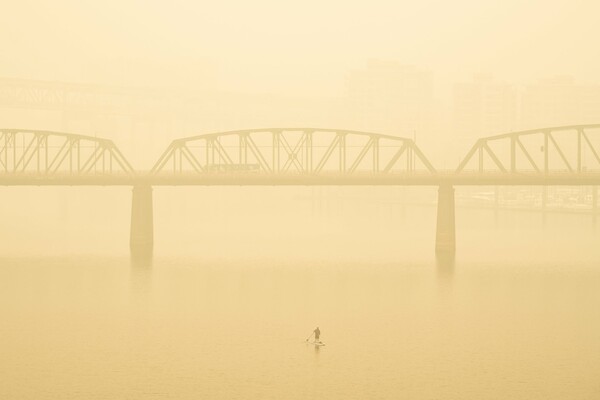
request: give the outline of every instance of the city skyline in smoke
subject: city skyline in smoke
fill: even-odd
[[[156,153],[175,138],[203,133],[254,128],[293,127],[308,127],[359,130],[411,138],[417,140],[444,165],[452,164],[480,137],[520,130],[598,122],[600,118],[600,85],[584,83],[570,76],[547,77],[523,84],[515,84],[495,77],[488,73],[475,73],[467,80],[453,83],[451,92],[445,102],[440,100],[438,87],[431,71],[415,65],[405,65],[393,60],[369,60],[363,67],[347,72],[343,94],[327,97],[256,93],[243,94],[227,91],[214,85],[207,89],[121,86],[70,82],[56,82],[3,78],[0,82],[0,117],[5,127],[54,130],[109,138],[119,143],[128,155],[140,142]],[[446,143],[445,147],[433,144],[437,142]]]

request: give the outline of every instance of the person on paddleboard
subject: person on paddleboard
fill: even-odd
[[[319,341],[320,334],[320,330],[318,326],[313,332],[314,333],[315,341],[315,342],[319,342],[320,340]]]

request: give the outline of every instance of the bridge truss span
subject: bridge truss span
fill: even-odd
[[[0,174],[3,178],[42,177],[79,177],[102,176],[122,176],[131,177],[135,175],[133,168],[111,140],[67,133],[48,131],[32,130],[0,129]]]
[[[295,174],[300,175],[339,174],[358,174],[362,173],[381,174],[424,172],[431,174],[436,173],[433,166],[412,140],[393,136],[354,131],[310,128],[272,128],[266,129],[244,130],[207,134],[174,140],[152,168],[151,174],[201,175],[219,173],[245,173],[252,172],[275,175]]]
[[[600,173],[600,123],[591,125],[576,125],[556,127],[514,132],[482,138],[478,140],[458,166],[456,173],[469,171],[481,173],[485,172],[544,175],[562,173],[585,175],[587,173]]]

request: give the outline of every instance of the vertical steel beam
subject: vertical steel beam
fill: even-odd
[[[183,145],[179,150],[179,173],[182,173],[183,155],[183,149],[182,151]]]
[[[215,140],[214,138],[210,138],[211,148],[211,164],[214,164],[215,162]]]
[[[309,174],[312,173],[312,159],[313,151],[312,138],[313,132],[311,131],[306,131],[305,134],[306,135],[305,140],[305,158],[306,156],[305,165],[305,172]]]
[[[209,153],[210,155],[209,147],[209,143],[207,139],[204,139],[205,145],[205,162],[207,167],[209,164]]]
[[[279,146],[281,132],[279,131],[273,131],[272,134],[272,161],[273,171],[276,175],[280,171],[279,152],[280,144]]]
[[[306,155],[306,142],[307,136],[305,131],[303,131],[299,140],[295,147],[294,154],[295,158],[300,161],[298,163],[300,167],[299,171],[302,173],[306,173],[306,166],[307,162]]]
[[[3,148],[0,145],[0,165],[1,167],[4,163],[2,157],[2,152]],[[1,130],[0,133],[0,140],[1,142],[4,136],[4,134]]]
[[[45,135],[44,144],[45,142],[45,166],[44,170],[46,173],[47,175],[48,169],[48,146],[49,148],[48,141],[48,135]]]
[[[4,150],[5,154],[5,172],[8,172],[8,155],[9,137],[10,133],[7,132],[5,135],[5,146]]]
[[[378,173],[379,171],[379,138],[374,136],[372,145],[373,149],[373,173]]]
[[[4,158],[5,174],[8,170],[8,146],[7,137],[8,133],[6,133],[2,136],[4,136],[4,145],[3,150],[4,154]]]
[[[545,130],[544,135],[544,143],[543,147],[544,155],[544,173],[548,175],[549,169],[549,151],[548,153],[549,136],[550,132]]]
[[[17,157],[16,153],[17,145],[17,135],[19,135],[15,132],[14,134],[13,132],[13,138],[12,142],[13,148],[13,172],[16,172],[16,163]]]
[[[68,139],[69,143],[69,171],[70,175],[73,175],[73,145],[74,141],[72,139]]]
[[[581,173],[582,165],[582,148],[581,144],[582,134],[581,129],[578,129],[577,132],[577,171]]]
[[[346,141],[345,132],[340,132],[342,133],[338,133],[339,141],[338,139],[339,151],[339,169],[340,173],[344,173],[346,168]]]
[[[36,174],[39,175],[40,175],[40,156],[41,148],[40,148],[42,136],[41,135],[37,135],[36,152]]]
[[[77,172],[80,173],[81,171],[81,165],[80,160],[81,162],[80,151],[81,144],[80,140],[77,140],[76,144],[77,148],[77,154],[76,152],[77,158]],[[112,165],[111,168],[112,170]]]
[[[510,139],[511,143],[510,154],[511,159],[510,163],[511,167],[511,172],[516,172],[516,139],[515,135],[512,135]]]
[[[240,148],[240,155],[241,157],[239,161],[240,164],[247,164],[248,162],[248,157],[247,138],[247,134],[241,134],[239,140],[240,140],[239,144]]]
[[[238,162],[239,164],[243,164],[243,136],[240,132],[238,135]]]
[[[176,173],[176,159],[177,153],[179,149],[174,149],[173,154],[172,152],[173,168],[173,173]]]

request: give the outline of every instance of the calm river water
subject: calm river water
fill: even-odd
[[[364,230],[344,235],[325,229],[321,234],[281,238],[278,232],[226,237],[205,235],[185,256],[176,251],[157,253],[151,266],[132,265],[126,255],[12,255],[0,258],[0,398],[5,399],[451,399],[600,399],[600,239],[587,216],[551,216],[543,223],[540,215],[469,210],[457,211],[458,251],[455,262],[434,259],[432,230],[415,233],[388,225],[410,226],[406,219],[434,221],[435,208],[374,213],[380,218],[373,226],[386,225],[377,235]],[[319,325],[326,346],[319,348],[306,344],[305,338]]]

